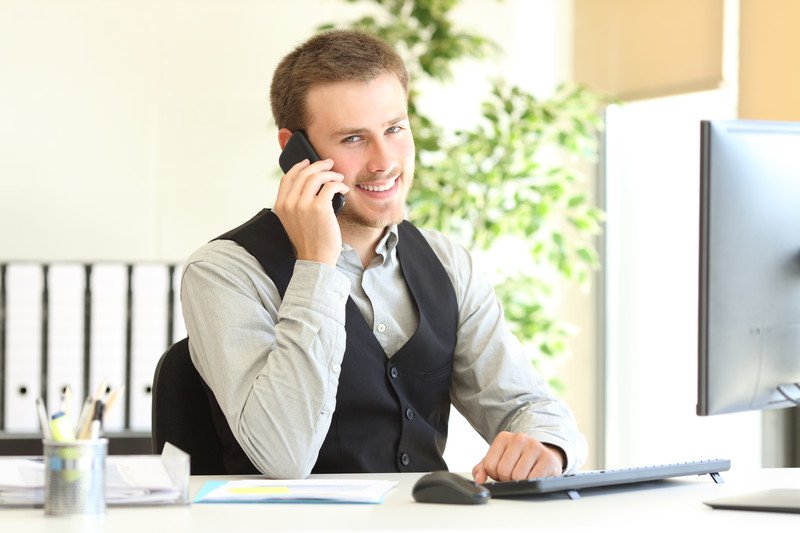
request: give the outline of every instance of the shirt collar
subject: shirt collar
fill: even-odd
[[[383,264],[395,251],[399,237],[398,226],[395,224],[386,227],[385,233],[375,247],[375,252],[381,259],[380,263]],[[357,265],[358,269],[363,269],[353,248],[348,244],[343,242],[339,259],[336,263],[343,267],[348,264]]]
[[[398,226],[393,224],[388,226],[384,235],[375,248],[375,252],[385,257],[389,255],[395,248],[399,239]]]

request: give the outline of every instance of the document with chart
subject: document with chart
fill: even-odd
[[[229,481],[211,481],[206,483],[194,499],[194,503],[382,503],[384,496],[397,482],[382,480],[321,479],[282,480],[268,480],[248,479]]]

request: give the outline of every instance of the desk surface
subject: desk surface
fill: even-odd
[[[775,488],[800,488],[800,469],[766,469],[739,472],[734,469],[722,474],[725,482],[717,485],[707,476],[675,479],[631,487],[584,491],[580,500],[570,500],[562,494],[527,498],[522,500],[494,499],[484,505],[468,506],[420,504],[413,501],[410,491],[419,474],[382,474],[319,476],[314,477],[354,478],[365,477],[396,480],[399,484],[388,493],[383,504],[193,504],[189,506],[111,507],[104,518],[92,520],[46,517],[41,509],[0,509],[0,523],[3,531],[61,533],[80,532],[148,533],[152,531],[187,532],[294,531],[345,531],[362,530],[381,531],[470,530],[583,529],[607,528],[643,531],[680,526],[691,526],[692,530],[722,530],[728,526],[741,528],[789,525],[795,530],[800,526],[800,514],[713,510],[702,503],[707,500]],[[234,479],[230,477],[192,476],[190,493],[195,494],[205,481],[212,479]]]

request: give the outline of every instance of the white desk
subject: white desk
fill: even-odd
[[[195,504],[184,506],[109,508],[105,517],[95,520],[68,519],[45,517],[42,509],[0,509],[0,528],[3,532],[36,533],[104,532],[125,533],[187,532],[338,531],[368,530],[372,531],[479,530],[489,531],[504,530],[602,529],[646,531],[683,528],[687,531],[724,531],[729,528],[770,531],[781,531],[767,528],[786,526],[783,531],[797,531],[800,526],[800,514],[713,510],[702,503],[706,500],[773,488],[800,488],[800,469],[766,469],[749,472],[734,471],[722,473],[725,484],[715,484],[709,476],[681,478],[630,488],[606,489],[584,493],[581,499],[572,501],[562,494],[520,500],[494,499],[484,505],[470,506],[419,504],[413,501],[410,491],[419,474],[371,474],[364,477],[398,480],[398,484],[387,496],[383,504],[341,505],[315,504]],[[224,478],[199,476],[191,479],[191,491],[193,496],[206,480]],[[362,477],[356,475],[316,476],[317,477]]]

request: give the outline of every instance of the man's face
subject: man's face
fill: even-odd
[[[387,74],[367,82],[338,82],[312,87],[307,96],[307,105],[310,121],[307,131],[309,139],[321,158],[331,158],[334,162],[333,170],[344,175],[344,183],[350,187],[345,204],[338,217],[341,224],[379,228],[402,221],[407,193],[413,181],[415,149],[408,119],[406,97],[401,85],[395,76]]]

